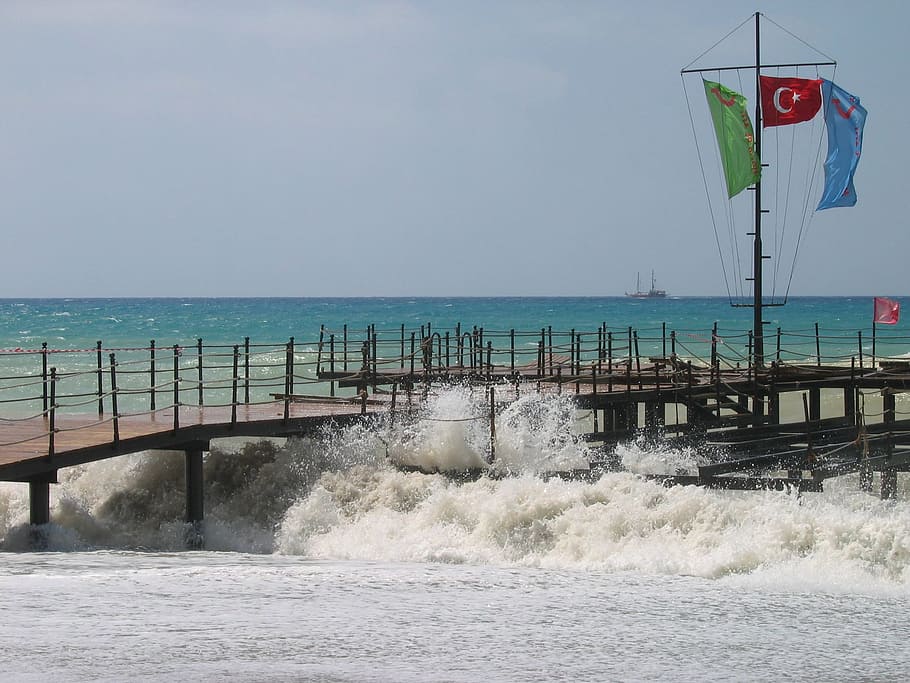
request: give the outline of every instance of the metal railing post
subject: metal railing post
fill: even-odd
[[[203,342],[202,338],[197,338],[197,345],[198,387],[198,405],[203,407]]]
[[[118,393],[116,375],[116,370],[115,353],[109,353],[110,367],[111,397],[113,420],[113,447],[116,448],[119,446],[119,422],[118,399]]]
[[[97,377],[98,414],[103,416],[103,380],[102,357],[102,341],[99,339],[96,343]]]
[[[43,412],[46,416],[48,409],[48,370],[47,347],[47,342],[42,342],[42,369],[43,389],[42,393],[43,403]]]
[[[56,401],[56,385],[57,381],[56,368],[51,366],[50,371],[50,392],[49,415],[48,450],[48,460],[52,459],[55,454],[55,438],[56,428],[55,423]]]
[[[156,360],[155,356],[156,352],[155,344],[155,340],[151,339],[149,348],[150,354],[150,410],[155,411],[156,409]]]
[[[176,343],[173,347],[173,410],[174,414],[173,419],[173,427],[175,434],[179,429],[179,409],[180,405],[179,386],[179,347]]]
[[[232,429],[236,426],[237,420],[238,388],[239,347],[239,345],[233,345],[233,367],[232,390],[232,401],[231,424]]]
[[[244,339],[244,400],[245,404],[250,404],[250,339],[247,335]]]

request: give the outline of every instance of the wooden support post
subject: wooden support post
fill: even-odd
[[[661,403],[653,401],[649,401],[645,403],[645,427],[650,432],[656,432],[659,428],[661,422],[660,417],[660,411]]]
[[[755,370],[754,364],[753,351],[754,347],[753,345],[754,341],[752,331],[749,331],[747,343],[747,381],[751,383],[753,375],[753,370]],[[757,371],[756,373],[756,380],[757,378]]]
[[[397,399],[397,395],[398,383],[396,382],[392,384],[391,396],[391,400],[390,405],[388,423],[390,431],[394,424]]]
[[[195,550],[203,549],[204,541],[203,527],[204,515],[204,486],[203,453],[201,449],[196,448],[185,451],[185,490],[186,494],[185,543],[187,548]]]
[[[776,362],[780,365],[781,357],[781,329],[782,328],[778,327],[776,337]]]
[[[488,378],[491,382],[493,375],[492,352],[492,342],[488,340],[487,345],[486,366],[487,368]]]
[[[515,331],[513,327],[510,331],[510,371],[513,375],[515,371]]]
[[[897,469],[889,467],[883,469],[881,475],[881,497],[883,500],[895,498],[897,489]]]
[[[807,397],[807,392],[802,393],[802,400],[804,409],[804,413],[807,447],[807,461],[812,453],[812,444],[813,422],[811,415],[811,411]],[[796,469],[790,468],[787,473],[788,479],[801,479],[803,475],[802,469]]]
[[[819,421],[821,418],[821,388],[814,387],[809,389],[808,394],[808,400],[809,412],[808,419],[815,422]]]
[[[771,423],[776,425],[780,424],[780,392],[776,389],[779,365],[776,361],[771,364],[769,375],[768,414]]]
[[[893,433],[890,431],[893,427],[896,417],[896,405],[895,394],[887,386],[882,390],[883,408],[883,422],[890,427],[887,435],[886,446],[888,456],[893,455],[894,449],[894,442]],[[892,499],[896,496],[897,486],[897,470],[893,467],[883,467],[881,475],[881,497],[883,500],[888,499]]]
[[[844,415],[848,424],[853,425],[857,425],[856,402],[856,391],[854,367],[855,365],[855,357],[851,362],[851,370],[850,381],[843,391]]]

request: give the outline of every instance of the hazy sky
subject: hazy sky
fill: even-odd
[[[153,2],[4,0],[0,5],[0,220],[5,240],[0,296],[251,296],[620,295],[655,268],[660,284],[679,296],[726,293],[679,71],[757,10],[838,61],[836,82],[861,98],[869,113],[856,183],[858,206],[817,213],[804,243],[791,294],[910,294],[906,128],[909,3],[825,1],[551,2]]]

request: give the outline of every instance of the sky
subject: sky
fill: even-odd
[[[656,272],[658,285],[674,295],[726,295],[725,281],[701,172],[683,69],[757,11],[837,62],[836,83],[860,97],[868,112],[854,207],[817,212],[801,244],[790,295],[908,295],[908,197],[902,167],[910,156],[905,129],[908,4],[900,0],[771,2],[579,1],[202,2],[84,0],[0,2],[0,225],[6,245],[0,276],[0,298],[110,296],[392,296],[621,295]],[[712,52],[695,66],[719,66],[731,55]],[[749,28],[732,46],[750,60]]]

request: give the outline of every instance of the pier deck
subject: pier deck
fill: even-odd
[[[121,350],[104,362],[101,341],[95,351],[18,351],[10,360],[21,370],[0,377],[0,480],[29,482],[34,524],[48,521],[48,487],[59,469],[144,450],[173,449],[187,453],[187,521],[201,521],[202,455],[213,439],[236,437],[290,437],[311,434],[326,424],[348,424],[371,414],[384,414],[406,404],[409,410],[435,388],[456,384],[481,388],[489,398],[490,464],[495,458],[495,422],[504,405],[529,392],[568,395],[579,410],[587,411],[591,426],[581,437],[595,449],[592,472],[616,465],[612,453],[618,443],[643,437],[658,439],[663,446],[692,446],[708,451],[716,462],[699,467],[698,474],[655,476],[668,484],[693,484],[723,488],[789,488],[819,491],[825,478],[858,471],[868,487],[874,470],[881,473],[883,497],[894,496],[897,472],[910,469],[910,419],[898,416],[896,395],[910,390],[910,363],[903,357],[864,360],[861,334],[857,356],[824,364],[819,334],[814,341],[816,363],[786,362],[779,331],[775,361],[753,365],[751,334],[742,352],[716,333],[690,337],[679,357],[675,332],[647,342],[629,327],[623,345],[605,326],[595,332],[560,334],[554,332],[493,334],[476,328],[470,333],[411,332],[409,350],[403,325],[397,338],[383,340],[373,327],[361,341],[321,334],[318,343],[270,345],[205,346],[200,338],[194,346]],[[692,350],[697,342],[709,353],[703,358]],[[63,373],[50,364],[59,358]],[[803,410],[793,410],[801,397]]]
[[[294,400],[289,403],[286,417],[284,400],[261,404],[237,406],[235,414],[230,406],[180,406],[176,430],[173,407],[158,412],[119,416],[115,441],[112,416],[75,415],[56,415],[52,454],[49,448],[50,426],[48,419],[42,416],[6,423],[2,426],[5,444],[0,445],[0,480],[27,481],[36,476],[46,476],[61,468],[145,450],[164,449],[185,449],[188,444],[208,443],[211,439],[237,437],[286,437],[307,435],[329,422],[345,424],[377,410],[378,406],[373,401],[365,407],[355,400],[331,400],[327,397],[321,400]]]

